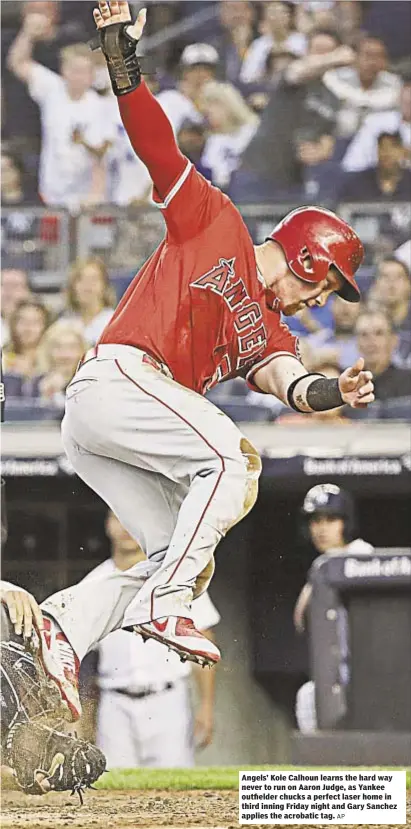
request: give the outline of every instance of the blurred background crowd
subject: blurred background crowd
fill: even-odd
[[[408,36],[411,26],[410,3],[348,0],[295,1],[203,0],[149,4],[147,31],[140,46],[149,85],[170,118],[180,146],[204,176],[227,192],[242,209],[256,240],[288,207],[303,203],[319,203],[341,211],[352,222],[364,240],[368,254],[358,280],[364,292],[361,305],[353,306],[336,297],[328,309],[305,310],[289,324],[300,337],[307,366],[335,377],[361,353],[375,376],[377,403],[366,412],[351,413],[372,418],[406,417],[411,395],[411,293],[410,270],[411,123],[411,65]],[[134,155],[122,126],[101,51],[92,52],[86,42],[93,36],[92,2],[31,2],[2,4],[3,118],[1,169],[2,231],[2,338],[9,417],[26,417],[36,409],[57,417],[62,412],[65,389],[86,346],[96,342],[133,273],[161,236],[161,219],[152,217],[151,184],[146,168]],[[300,419],[277,403],[247,390],[241,381],[230,381],[210,395],[236,419]],[[347,413],[336,411],[318,417],[347,423]]]
[[[280,424],[321,425],[321,457],[342,456],[356,432],[324,427],[350,426],[355,419],[408,420],[411,406],[411,59],[409,54],[410,2],[342,0],[194,0],[146,3],[147,24],[140,48],[146,80],[171,120],[180,147],[205,177],[229,194],[238,206],[257,244],[289,210],[302,204],[321,204],[337,211],[353,225],[364,242],[366,256],[358,276],[363,300],[353,305],[335,296],[325,308],[307,309],[286,321],[299,338],[306,367],[334,378],[361,354],[374,374],[376,402],[366,410],[339,409],[302,416],[273,399],[249,390],[241,379],[226,381],[208,394],[233,420],[262,422],[265,447],[277,447]],[[6,437],[13,439],[6,459],[11,532],[4,556],[5,575],[43,596],[80,578],[93,566],[127,569],[144,553],[82,483],[67,474],[67,461],[58,456],[52,471],[49,422],[62,419],[65,392],[82,355],[98,339],[129,282],[164,234],[163,218],[151,201],[151,183],[147,170],[135,156],[123,128],[101,53],[88,47],[94,28],[90,0],[2,2],[1,280],[1,338],[6,396]],[[291,715],[297,686],[307,677],[305,648],[294,634],[292,612],[311,560],[337,546],[344,549],[359,541],[351,531],[349,500],[331,483],[307,518],[308,529],[300,550],[295,531],[310,471],[287,477],[276,452],[274,482],[265,463],[260,498],[245,530],[229,533],[213,585],[217,606],[207,605],[198,626],[210,632],[224,614],[216,635],[226,658],[218,680],[217,732],[223,734],[212,761],[284,759],[281,725],[272,733],[266,691]],[[214,679],[196,676],[197,704],[190,703],[187,667],[152,652],[148,644],[131,654],[130,636],[122,632],[85,670],[84,685],[98,685],[101,706],[96,716],[95,695],[82,727],[98,735],[113,765],[191,765],[194,747],[208,746],[213,735]],[[381,546],[403,546],[409,512],[403,479],[411,461],[404,454],[392,461],[401,474],[359,473],[349,481],[360,500],[363,553]],[[309,682],[296,704],[299,724],[304,732],[316,727],[313,685]],[[353,438],[353,457],[389,453],[387,431],[375,423],[367,431],[379,447],[359,447]],[[286,459],[312,446],[297,428],[284,449]],[[304,587],[294,613],[295,628],[301,633],[306,623],[307,591]],[[251,651],[259,687],[247,676]],[[134,17],[142,4],[131,4]]]

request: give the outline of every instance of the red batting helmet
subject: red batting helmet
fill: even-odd
[[[280,243],[290,269],[297,277],[307,282],[316,283],[326,278],[331,264],[335,267],[345,280],[343,287],[337,292],[344,300],[357,303],[360,299],[360,292],[354,276],[364,257],[363,245],[354,230],[342,219],[330,210],[319,207],[310,206],[298,208],[290,212],[276,227],[268,238]],[[303,261],[308,255],[311,259],[311,268],[307,271]]]

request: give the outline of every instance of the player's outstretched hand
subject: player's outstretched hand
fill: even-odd
[[[122,23],[131,21],[131,16],[128,2],[121,0],[111,0],[111,2],[106,2],[106,0],[99,2],[99,8],[94,10],[93,15],[98,30],[114,23]],[[142,8],[139,13],[136,22],[127,28],[127,34],[137,41],[141,38],[146,20],[146,9]]]
[[[344,401],[353,408],[365,408],[375,400],[373,380],[373,374],[369,371],[364,371],[364,358],[359,358],[353,366],[348,368],[340,375],[339,382],[339,388]]]
[[[17,636],[22,634],[29,639],[33,631],[34,622],[39,629],[43,629],[43,619],[41,609],[33,596],[28,591],[6,582],[0,582],[0,600],[7,606],[12,624],[13,624]]]

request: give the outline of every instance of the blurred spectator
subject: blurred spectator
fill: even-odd
[[[3,346],[8,342],[10,334],[10,320],[18,305],[31,297],[31,291],[27,272],[23,270],[10,268],[1,270],[1,346]]]
[[[374,309],[385,308],[392,321],[398,340],[393,362],[397,365],[411,368],[411,289],[410,268],[406,263],[395,257],[387,257],[378,264],[376,277],[368,295],[368,304]]]
[[[177,139],[180,150],[186,155],[196,168],[206,179],[211,181],[212,175],[211,169],[203,159],[203,154],[207,138],[206,125],[201,123],[195,123],[186,119],[181,125],[177,135]]]
[[[28,176],[25,170],[22,162],[18,155],[2,147],[1,156],[1,203],[3,207],[12,207],[22,205],[31,205],[40,204],[40,200],[36,188],[35,181]]]
[[[279,2],[275,0],[263,3],[263,16],[260,28],[263,34],[252,42],[244,58],[239,78],[242,83],[253,83],[262,79],[265,73],[266,61],[270,53],[274,49],[291,52],[297,56],[303,54],[306,50],[306,39],[304,35],[294,30],[294,4],[290,2]]]
[[[411,7],[410,3],[394,0],[387,2],[381,2],[381,0],[370,0],[362,4],[364,11],[364,29],[371,34],[383,38],[392,61],[397,61],[402,58],[409,58],[410,53]],[[350,6],[351,3],[344,2],[343,6]]]
[[[312,202],[321,203],[335,201],[335,195],[338,190],[338,183],[341,175],[339,163],[333,157],[335,146],[335,140],[329,129],[327,132],[320,129],[311,128],[297,133],[295,138],[296,144],[296,159],[301,164],[302,172],[302,179],[301,198]]]
[[[356,325],[357,342],[360,355],[364,357],[366,370],[372,370],[376,401],[387,401],[396,398],[411,396],[411,373],[406,369],[397,367],[393,361],[397,345],[397,338],[392,321],[383,310],[366,309],[360,313]]]
[[[361,27],[364,4],[359,0],[325,0],[305,0],[296,4],[296,21],[298,30],[308,35],[314,30],[320,28],[334,28],[338,30],[342,39],[346,43],[351,43],[353,38],[357,34]]]
[[[278,47],[271,50],[266,60],[265,69],[262,79],[262,83],[268,91],[267,93],[257,92],[248,96],[247,99],[252,106],[258,111],[263,110],[269,101],[269,91],[271,87],[276,87],[283,77],[286,70],[295,59],[295,55],[285,48]],[[263,106],[258,107],[258,100],[263,94],[265,97],[265,102]],[[257,107],[254,105],[257,100]]]
[[[349,425],[352,422],[344,415],[345,405],[340,407],[320,412],[314,412],[307,414],[286,410],[278,416],[275,422],[277,424],[285,424],[307,426],[314,424],[329,426]],[[330,379],[337,379],[340,375],[341,371],[337,361],[332,359],[332,356],[324,355],[324,360],[316,359],[314,371],[319,373]]]
[[[207,746],[212,740],[214,713],[214,671],[205,672],[197,665],[182,664],[177,654],[169,653],[164,646],[154,641],[143,643],[142,639],[121,629],[109,635],[98,647],[98,683],[100,694],[97,718],[97,742],[106,755],[111,768],[160,767],[189,767],[194,765],[194,749]],[[106,531],[111,543],[111,557],[92,571],[85,579],[96,578],[103,573],[125,571],[134,566],[143,567],[146,557],[142,549],[123,527],[113,513],[109,511],[106,522]],[[193,613],[197,626],[212,638],[211,628],[218,624],[220,617],[208,594],[205,593],[193,602]],[[198,689],[198,699],[194,712],[190,689],[190,673],[195,678]]]
[[[39,347],[39,360],[42,370],[43,376],[39,384],[39,394],[42,399],[49,402],[63,410],[65,401],[65,390],[75,374],[79,361],[89,347],[89,343],[85,340],[81,327],[72,321],[58,320],[46,330]]]
[[[61,76],[32,59],[33,45],[42,36],[48,19],[43,15],[34,13],[25,17],[23,26],[8,53],[8,65],[11,71],[28,86],[29,95],[39,104],[42,124],[42,143],[40,160],[39,183],[40,195],[45,203],[64,206],[77,211],[82,204],[90,204],[103,201],[106,187],[105,170],[101,156],[97,151],[104,145],[107,137],[107,126],[102,101],[92,88],[93,76],[93,64],[90,49],[86,44],[80,43],[65,47],[61,52]]]
[[[408,239],[395,250],[395,258],[404,263],[408,270],[411,268],[411,240]]]
[[[354,364],[359,355],[355,331],[356,322],[360,312],[360,303],[349,303],[336,295],[332,303],[332,315],[334,323],[334,328],[322,328],[318,332],[308,336],[306,341],[310,349],[310,370],[317,370],[317,364],[327,361],[335,361],[341,372]]]
[[[188,119],[193,122],[202,122],[202,117],[198,110],[197,104],[203,85],[215,78],[219,59],[218,53],[214,47],[206,43],[192,43],[183,50],[180,60],[180,76],[176,89],[164,90],[157,95],[157,99],[168,117],[176,134],[179,132],[182,122]]]
[[[3,365],[5,373],[10,373],[31,379],[34,375],[40,374],[40,368],[38,348],[43,335],[49,323],[49,314],[45,305],[40,300],[28,298],[20,302],[10,316],[10,333],[9,340],[3,351]]]
[[[219,14],[222,31],[213,43],[219,55],[221,68],[223,77],[228,81],[235,84],[238,82],[243,62],[247,55],[250,45],[254,39],[255,11],[255,5],[247,0],[219,0]]]
[[[349,145],[342,162],[344,169],[349,172],[363,170],[377,163],[378,153],[378,136],[382,133],[400,133],[406,152],[406,160],[411,163],[411,79],[407,79],[402,88],[400,98],[400,109],[384,112],[373,113],[367,116],[362,126]]]
[[[100,50],[93,52],[94,80],[93,87],[101,97],[102,103],[104,107],[107,131],[106,140],[100,151],[107,169],[107,185],[106,200],[110,203],[123,206],[135,203],[149,203],[151,199],[152,187],[152,182],[146,167],[133,150],[121,119],[117,98],[113,93],[105,59],[102,53]]]
[[[259,201],[259,191],[262,198],[281,197],[280,188],[288,190],[293,187],[301,188],[303,180],[301,163],[296,156],[296,139],[302,131],[314,131],[318,134],[334,135],[339,101],[323,84],[322,77],[330,67],[351,65],[355,57],[353,50],[341,44],[338,34],[327,30],[318,30],[310,33],[307,55],[292,62],[286,69],[281,80],[271,94],[269,102],[262,116],[260,127],[245,152],[241,172],[244,183],[244,194],[250,190],[255,201]],[[255,196],[251,189],[254,183]],[[299,197],[300,189],[294,196]]]
[[[386,70],[387,64],[387,52],[383,41],[379,38],[363,35],[356,49],[356,59],[354,65],[331,70],[324,75],[324,83],[328,89],[336,95],[341,104],[338,117],[338,135],[347,138],[353,136],[363,122],[365,116],[371,112],[395,109],[399,102],[401,83],[398,76]]]
[[[233,171],[237,169],[241,155],[255,133],[259,123],[259,118],[247,105],[239,91],[231,84],[212,81],[203,86],[198,105],[211,130],[211,134],[207,139],[202,160],[206,167],[210,168],[212,173],[212,182],[223,189],[227,189]]]
[[[43,17],[42,29],[34,44],[33,59],[54,72],[59,72],[60,50],[65,46],[86,40],[94,26],[91,13],[92,5],[84,0],[76,6],[75,20],[71,12],[69,20],[63,20],[62,12],[64,7],[59,0],[31,0],[14,4],[19,10],[23,27],[27,18],[34,14]],[[10,139],[17,140],[28,153],[39,150],[40,122],[38,108],[19,79],[7,70],[5,63],[9,48],[16,35],[16,30],[5,23],[2,28],[1,39],[3,57],[2,61],[4,93],[6,114],[4,134]],[[85,29],[85,21],[80,19],[80,8],[87,7],[89,30]]]
[[[106,267],[103,261],[94,256],[84,260],[76,260],[71,266],[65,291],[67,312],[62,317],[66,319],[74,319],[82,325],[85,339],[93,346],[100,337],[106,325],[111,318],[116,304],[116,298],[114,289],[111,285]]]
[[[341,201],[354,202],[395,201],[409,202],[411,198],[411,171],[404,167],[405,154],[404,147],[400,133],[388,133],[384,132],[379,135],[377,143],[378,149],[378,156],[377,165],[356,173],[346,173],[341,186],[340,197]]]

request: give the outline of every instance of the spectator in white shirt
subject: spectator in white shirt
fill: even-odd
[[[386,112],[373,113],[367,116],[362,126],[349,145],[342,162],[343,168],[348,172],[357,172],[372,166],[376,166],[378,157],[378,137],[382,132],[399,133],[401,137],[408,156],[408,164],[411,160],[411,79],[407,79],[404,83],[400,97],[400,108]]]
[[[114,289],[111,285],[106,267],[103,261],[96,257],[92,256],[84,260],[75,260],[70,269],[65,294],[67,311],[63,317],[69,319],[75,319],[81,324],[86,341],[93,345],[97,342],[112,316],[116,303],[116,297]]]
[[[44,15],[33,13],[26,16],[22,28],[9,51],[7,59],[8,68],[22,81],[27,84],[29,93],[39,106],[41,115],[42,137],[39,177],[39,191],[45,204],[64,206],[74,212],[79,211],[81,204],[90,204],[103,201],[105,192],[105,169],[100,155],[85,147],[98,149],[105,143],[107,127],[101,100],[92,88],[93,76],[92,56],[88,46],[83,43],[70,45],[61,50],[61,75],[32,60],[33,44],[42,36],[47,20]],[[73,135],[80,134],[85,144],[73,139]]]
[[[220,0],[218,5],[220,30],[213,43],[219,54],[223,78],[232,83],[237,84],[242,65],[249,48],[255,37],[256,4],[245,0]]]
[[[157,95],[157,99],[168,117],[176,134],[178,133],[183,122],[187,120],[198,124],[203,120],[198,108],[198,101],[203,85],[215,78],[219,59],[218,52],[212,45],[205,43],[194,43],[185,47],[180,58],[180,77],[176,89],[164,90]]]
[[[152,182],[147,168],[134,152],[121,119],[117,99],[113,92],[105,59],[102,53],[99,49],[93,53],[94,69],[95,67],[94,87],[99,93],[105,112],[107,133],[105,146],[102,148],[107,171],[107,185],[106,198],[107,202],[121,206],[126,206],[133,203],[151,203]],[[145,79],[148,82],[147,75]]]
[[[292,17],[293,13],[293,3],[273,1],[264,3],[263,18],[260,29],[264,33],[251,44],[243,61],[239,80],[244,83],[254,83],[262,80],[265,74],[267,58],[273,49],[290,52],[297,56],[304,54],[306,50],[306,39],[304,35],[294,30]]]
[[[206,142],[201,162],[212,171],[212,182],[223,189],[227,189],[232,173],[238,168],[241,156],[257,129],[260,121],[259,117],[249,108],[239,91],[231,84],[212,81],[203,86],[199,102],[199,107],[206,119],[211,130],[211,134]]]
[[[210,743],[213,733],[215,672],[202,670],[199,666],[181,662],[177,654],[169,652],[164,646],[152,640],[144,644],[140,636],[119,629],[107,637],[98,646],[97,682],[99,691],[99,700],[97,716],[97,742],[106,755],[109,768],[158,767],[188,767],[194,765],[195,749],[204,747]],[[86,579],[99,577],[102,573],[124,571],[147,558],[142,550],[124,529],[114,514],[109,512],[106,522],[106,532],[111,542],[112,556],[87,575]],[[197,626],[210,636],[210,628],[219,623],[220,615],[206,592],[192,603]],[[198,704],[193,712],[190,677],[191,671],[197,683]]]
[[[382,40],[375,37],[364,35],[357,46],[356,51],[356,60],[353,66],[331,70],[324,75],[323,81],[327,88],[337,96],[341,103],[341,107],[338,115],[338,133],[340,137],[350,138],[359,128],[367,115],[373,112],[393,109],[398,105],[401,87],[401,82],[398,76],[386,70],[387,62],[387,54],[385,46]]]

